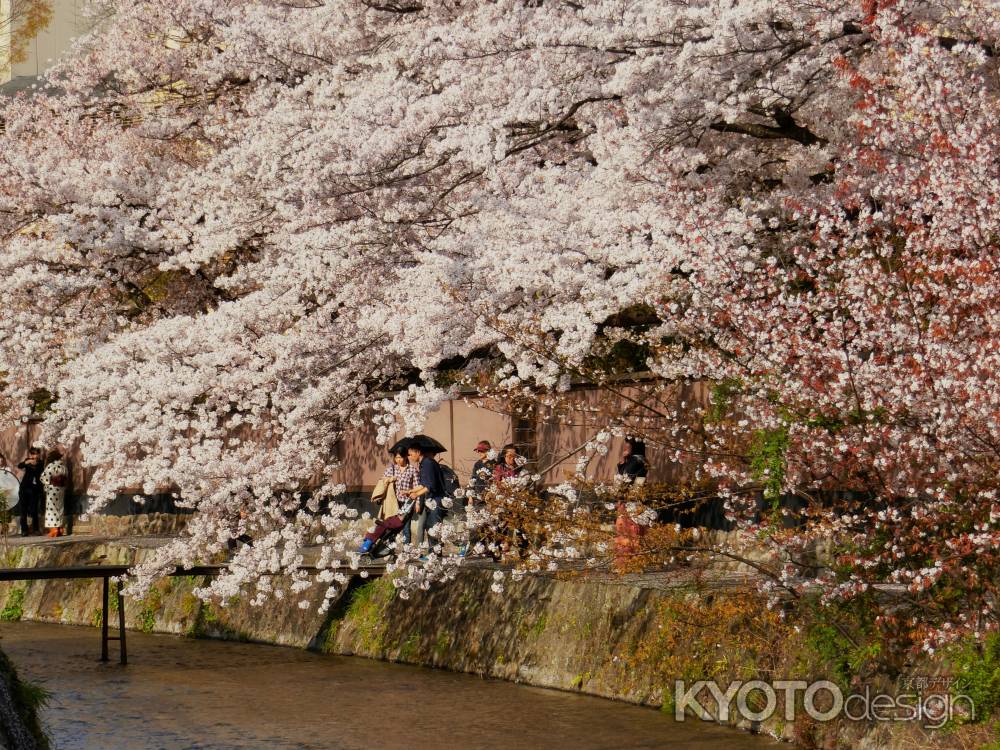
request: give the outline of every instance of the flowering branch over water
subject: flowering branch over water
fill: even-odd
[[[7,281],[7,311],[0,322],[1,407],[15,419],[42,393],[57,396],[45,421],[49,441],[80,442],[101,499],[122,487],[171,488],[199,510],[185,538],[163,549],[162,566],[215,554],[239,533],[254,536],[213,591],[228,596],[249,585],[268,595],[267,574],[296,569],[304,546],[320,538],[322,564],[350,561],[357,515],[338,502],[336,443],[346,430],[374,418],[386,440],[451,395],[444,371],[498,394],[546,402],[582,376],[622,396],[613,377],[642,368],[673,384],[715,383],[714,397],[682,412],[652,407],[676,428],[644,428],[642,404],[617,424],[658,442],[698,480],[729,494],[760,483],[769,499],[791,491],[816,499],[806,525],[780,538],[792,551],[830,533],[843,543],[836,571],[791,565],[786,585],[821,585],[833,597],[851,597],[877,581],[903,583],[918,604],[900,625],[932,646],[940,637],[995,627],[998,469],[997,316],[997,14],[989,2],[633,2],[541,3],[518,1],[381,5],[356,1],[297,3],[99,0],[100,23],[49,76],[50,88],[6,103],[0,157],[0,270]],[[858,508],[829,500],[834,490],[865,499]],[[734,505],[749,534],[761,529]]]

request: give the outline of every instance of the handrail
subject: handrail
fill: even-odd
[[[127,574],[134,565],[83,565],[75,566],[0,568],[0,581],[41,580],[117,577]],[[195,565],[189,568],[178,567],[165,575],[169,577],[196,576],[201,575],[205,576],[218,575],[228,567],[224,564]],[[365,571],[384,571],[385,565],[369,565],[360,567],[340,566],[322,569],[315,566],[299,566],[297,570],[316,575],[323,570],[341,570],[358,572]],[[285,573],[280,571],[270,575],[282,575]]]
[[[108,661],[108,641],[117,640],[120,646],[120,664],[127,665],[125,614],[121,577],[127,574],[133,565],[98,565],[42,567],[0,568],[0,582],[91,578],[103,579],[102,592],[102,650],[101,661]],[[178,567],[165,575],[170,577],[219,575],[227,566],[223,564],[193,565],[188,568]],[[112,578],[119,578],[116,582],[118,617],[119,621],[118,636],[109,636],[108,620],[110,607],[110,582]],[[382,564],[356,567],[344,566],[329,569],[347,570],[357,573],[365,572],[369,577],[373,571],[378,576],[386,569]],[[321,569],[314,566],[299,566],[298,570],[313,574],[319,573]]]

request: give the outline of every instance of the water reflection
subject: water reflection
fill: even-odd
[[[98,663],[99,633],[92,629],[27,623],[3,624],[0,643],[26,679],[42,684],[54,694],[43,720],[58,750],[248,750],[342,750],[414,750],[540,748],[548,750],[608,750],[668,748],[675,750],[757,750],[790,746],[690,719],[681,725],[659,712],[604,700],[439,671],[350,658],[326,656],[285,648],[129,634],[129,667]]]

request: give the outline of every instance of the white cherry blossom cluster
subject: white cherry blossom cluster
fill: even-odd
[[[325,585],[340,585],[366,521],[342,502],[337,444],[350,429],[374,422],[381,442],[412,431],[463,382],[520,400],[564,394],[581,379],[612,388],[615,375],[643,370],[672,383],[729,383],[731,395],[699,432],[648,429],[649,408],[633,404],[580,451],[579,474],[625,432],[642,436],[724,493],[759,481],[739,447],[756,433],[785,435],[781,482],[784,490],[857,489],[888,505],[887,534],[928,534],[922,526],[994,503],[1000,441],[998,203],[997,47],[1000,19],[987,0],[904,0],[895,3],[627,0],[553,4],[514,0],[396,4],[345,0],[278,4],[256,0],[96,0],[97,23],[35,92],[3,101],[0,143],[0,272],[5,280],[5,312],[0,321],[0,408],[10,420],[44,407],[48,442],[80,445],[98,505],[124,488],[172,492],[197,512],[187,533],[141,570],[144,576],[222,552],[235,537],[250,536],[211,591],[226,596],[251,588],[261,602],[275,573],[293,573],[314,545]],[[995,513],[984,513],[973,536],[955,527],[952,561],[930,586],[967,577],[972,555],[990,545]],[[832,511],[826,530],[850,535],[875,519]],[[453,571],[440,557],[405,574],[415,587]],[[884,576],[918,561],[867,555],[870,574]],[[726,508],[749,529],[743,502]],[[566,542],[586,558],[591,547]]]

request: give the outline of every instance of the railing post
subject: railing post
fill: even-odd
[[[117,580],[117,591],[119,619],[120,665],[127,665],[126,636],[124,602],[122,591],[123,585],[121,580]]]
[[[109,579],[106,575],[103,579],[102,626],[102,644],[101,661],[108,662],[108,628],[109,606]]]

